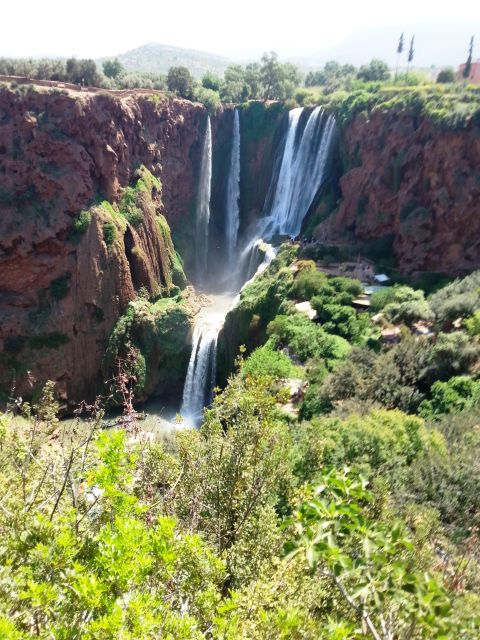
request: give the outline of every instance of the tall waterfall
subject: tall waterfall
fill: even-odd
[[[240,121],[238,109],[234,109],[234,113],[232,147],[228,179],[227,190],[226,223],[225,228],[227,260],[229,269],[235,268],[235,257],[240,219]]]
[[[195,277],[198,285],[202,286],[205,280],[207,265],[210,212],[211,181],[212,171],[212,141],[210,117],[208,115],[202,155],[197,201],[196,220],[196,259],[195,263],[196,269]]]
[[[246,284],[265,270],[276,255],[276,249],[261,238],[270,239],[277,234],[295,236],[299,234],[303,220],[325,179],[327,162],[335,129],[334,116],[327,116],[321,107],[316,107],[310,114],[303,128],[302,108],[294,109],[289,112],[289,125],[282,153],[277,162],[277,170],[272,178],[263,217],[259,222],[256,232],[249,236],[242,251],[238,248],[240,213],[240,122],[238,109],[234,114],[232,145],[227,188],[227,210],[225,228],[226,250],[228,261],[229,283],[241,280]],[[187,424],[198,426],[202,420],[204,407],[211,402],[213,389],[215,385],[217,339],[227,313],[239,300],[239,293],[235,298],[230,294],[209,296],[213,304],[202,309],[198,316],[194,331],[192,351],[184,387],[181,413]],[[208,119],[203,151],[197,210],[197,284],[204,284],[207,261],[212,163],[212,148],[210,119]],[[219,271],[219,280],[227,281]]]
[[[294,237],[299,234],[303,220],[313,202],[314,198],[325,179],[326,167],[335,128],[335,121],[333,115],[327,116],[321,106],[315,108],[311,113],[302,132],[298,129],[303,108],[292,109],[289,113],[288,130],[277,179],[272,183],[269,196],[267,200],[270,204],[262,224],[264,237],[271,238],[276,234],[287,235]]]
[[[186,423],[192,426],[197,426],[201,423],[204,407],[211,403],[216,379],[216,359],[217,339],[227,313],[232,306],[233,295],[210,295],[211,305],[202,308],[198,315],[193,335],[192,349],[183,391],[182,405],[180,412]]]

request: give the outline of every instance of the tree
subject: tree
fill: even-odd
[[[90,59],[77,59],[73,57],[66,61],[66,74],[68,82],[90,86],[96,86],[100,80],[94,60]]]
[[[399,40],[397,48],[397,63],[395,75],[395,81],[397,81],[400,56],[403,51],[404,45],[404,33],[402,33]]]
[[[453,82],[455,77],[453,69],[449,68],[445,68],[440,71],[437,77],[436,82],[439,83],[449,83]]]
[[[414,55],[414,40],[415,36],[412,36],[409,49],[408,56],[407,72],[406,73],[405,83],[407,83],[409,70],[411,62],[413,61]]]
[[[205,89],[209,89],[217,92],[220,90],[221,82],[221,78],[215,74],[211,72],[206,72],[202,79],[202,85]]]
[[[236,103],[241,102],[247,99],[249,92],[249,87],[246,81],[245,74],[245,70],[242,65],[231,65],[225,70],[224,81],[221,87],[221,96],[224,101]]]
[[[390,76],[390,72],[387,63],[380,59],[375,58],[367,65],[362,65],[357,75],[357,78],[366,81],[384,81],[388,80]]]
[[[193,98],[194,79],[189,70],[183,66],[178,66],[176,67],[171,67],[168,72],[167,81],[168,90],[184,98],[189,99]]]
[[[467,60],[465,66],[463,70],[463,78],[468,79],[470,75],[471,71],[472,62],[473,50],[474,40],[474,36],[472,36],[470,40],[468,55]]]
[[[109,78],[116,78],[126,70],[124,68],[117,57],[113,60],[106,60],[103,64],[103,71],[105,75]]]
[[[249,87],[249,97],[252,99],[258,99],[260,96],[261,86],[261,82],[260,65],[257,63],[251,63],[246,65],[245,72],[245,80]]]

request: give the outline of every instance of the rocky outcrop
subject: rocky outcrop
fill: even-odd
[[[17,393],[31,395],[37,385],[50,378],[56,381],[62,399],[67,402],[93,397],[102,383],[102,362],[108,339],[117,320],[142,287],[151,296],[168,295],[176,284],[185,284],[182,269],[172,245],[166,220],[179,229],[191,210],[195,195],[200,129],[205,117],[204,107],[186,101],[129,97],[120,100],[107,95],[70,95],[59,92],[17,91],[3,88],[0,94],[0,382],[4,389],[14,385]],[[134,174],[142,164],[162,181],[163,195],[157,180],[130,193],[138,220],[130,222],[120,206],[124,186],[148,174]]]
[[[424,117],[384,111],[356,117],[339,135],[345,170],[340,180],[341,198],[332,214],[316,228],[316,236],[322,240],[345,241],[371,250],[376,257],[386,258],[392,256],[402,272],[408,274],[419,272],[440,272],[455,276],[480,267],[480,186],[478,168],[480,164],[480,130],[472,121],[466,129],[457,130],[441,127]]]

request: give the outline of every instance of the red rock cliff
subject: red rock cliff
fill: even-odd
[[[27,370],[37,380],[54,379],[65,399],[77,400],[95,395],[101,381],[101,363],[107,340],[117,319],[141,285],[152,291],[166,285],[166,275],[158,263],[165,250],[155,217],[162,211],[173,228],[180,228],[190,213],[194,198],[204,107],[186,101],[169,99],[157,100],[131,97],[119,99],[106,95],[68,95],[57,92],[15,91],[3,88],[0,92],[0,382],[5,389],[15,382],[19,393],[28,393]],[[108,244],[105,240],[104,224],[113,222],[103,207],[95,208],[87,230],[76,242],[72,241],[72,225],[81,210],[89,208],[96,199],[115,202],[122,187],[130,182],[136,168],[143,164],[162,181],[163,197],[154,191],[151,201],[141,206],[145,218],[138,230],[114,220],[116,240]]]
[[[480,268],[480,137],[478,128],[472,123],[464,130],[443,129],[425,118],[386,112],[375,112],[368,118],[360,115],[341,132],[340,143],[346,166],[346,170],[340,181],[342,199],[333,214],[316,229],[318,238],[375,243],[381,251],[392,251],[401,270],[406,273],[418,271],[435,271],[454,275]]]

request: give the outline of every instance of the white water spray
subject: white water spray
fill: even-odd
[[[207,266],[210,212],[211,183],[212,171],[212,141],[210,116],[208,116],[202,154],[197,202],[196,221],[196,271],[195,275],[196,281],[199,286],[203,286],[205,281]]]
[[[232,145],[230,164],[227,188],[226,219],[225,230],[227,259],[229,269],[235,268],[235,263],[238,234],[240,219],[240,121],[238,109],[234,109],[234,115]]]
[[[314,199],[325,179],[327,164],[335,127],[335,117],[326,115],[322,107],[316,107],[311,113],[302,132],[298,131],[303,108],[292,109],[289,113],[289,125],[278,176],[271,186],[268,200],[271,204],[266,216],[262,221],[263,237],[271,238],[276,234],[296,237],[300,232],[302,223]]]

